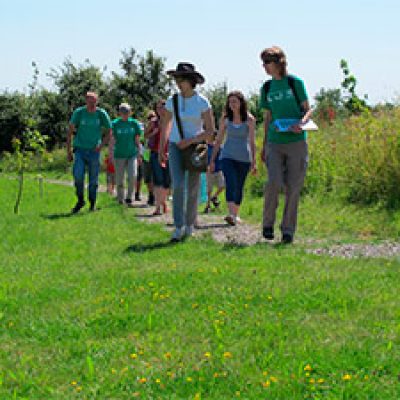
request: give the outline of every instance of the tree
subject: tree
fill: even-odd
[[[342,70],[344,76],[341,85],[344,91],[344,105],[347,110],[352,114],[359,114],[363,112],[368,111],[369,108],[365,100],[358,97],[355,90],[357,85],[357,80],[354,75],[350,73],[348,64],[346,60],[342,59],[340,62],[340,67]]]
[[[165,62],[164,58],[158,57],[150,50],[143,56],[138,55],[135,49],[131,48],[123,52],[119,64],[122,70],[121,74],[113,72],[110,84],[110,92],[107,97],[107,101],[116,107],[122,102],[128,102],[132,106],[135,117],[142,118],[146,110],[151,109],[158,99],[168,97],[172,88],[171,81],[164,71],[165,66]]]
[[[224,111],[228,93],[227,82],[222,82],[204,90],[203,91],[204,95],[207,97],[211,104],[213,111],[216,123],[217,128],[219,123],[220,118]]]
[[[340,89],[329,89],[321,88],[319,92],[314,97],[316,103],[315,108],[315,113],[317,117],[321,120],[326,121],[332,123],[334,119],[338,116],[343,115],[345,111],[344,107],[343,100]]]

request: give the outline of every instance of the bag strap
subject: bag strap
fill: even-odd
[[[178,131],[183,141],[184,137],[181,121],[179,113],[178,100],[178,95],[176,92],[173,96],[173,105],[176,123],[178,128]]]
[[[295,80],[293,76],[291,75],[289,75],[287,76],[288,80],[288,84],[295,98],[297,104],[301,112],[303,112],[302,106],[297,92],[295,88]],[[270,89],[271,84],[271,80],[268,80],[268,81],[264,83],[263,88],[264,91],[266,96],[268,96],[268,93]]]

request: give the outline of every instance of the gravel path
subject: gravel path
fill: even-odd
[[[339,244],[327,246],[325,240],[319,240],[310,238],[304,239],[296,237],[295,243],[305,247],[305,251],[311,254],[322,256],[338,257],[350,259],[362,257],[371,258],[387,258],[400,257],[400,242],[395,242],[385,241],[378,243],[361,243]],[[199,214],[198,219],[198,226],[193,235],[197,237],[210,232],[214,240],[221,243],[242,246],[248,246],[267,242],[262,238],[261,231],[261,227],[244,221],[233,228],[224,221],[224,216],[220,214]],[[137,218],[148,223],[154,223],[163,224],[167,230],[172,231],[173,227],[171,213],[166,214],[159,216],[152,216],[153,207],[147,207],[144,201],[134,203],[135,213]],[[59,185],[72,186],[72,182],[62,181],[51,179],[46,179],[46,182]],[[105,192],[107,188],[100,186],[98,191]],[[273,245],[279,243],[279,237],[272,242]]]

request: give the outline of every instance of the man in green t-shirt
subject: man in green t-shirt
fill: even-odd
[[[139,149],[142,130],[137,120],[131,118],[131,109],[130,105],[126,103],[122,103],[119,107],[119,113],[120,117],[116,119],[112,122],[112,131],[114,142],[114,155],[116,175],[117,194],[117,198],[120,204],[123,204],[124,199],[128,206],[132,206],[132,196],[134,187],[134,183],[137,173],[137,157]],[[128,187],[126,198],[124,192],[124,179],[125,171],[127,172],[128,180]]]
[[[308,152],[306,140],[307,134],[301,127],[312,115],[303,81],[296,77],[288,74],[286,56],[280,47],[275,46],[262,51],[261,58],[266,73],[273,78],[261,88],[260,105],[265,110],[264,117],[264,139],[261,154],[261,158],[266,164],[268,172],[268,180],[265,191],[263,222],[263,236],[269,240],[274,239],[274,227],[279,197],[282,187],[285,187],[285,206],[281,225],[282,243],[292,243],[297,223],[297,212],[300,195],[304,180],[308,161]],[[278,131],[275,125],[280,120],[293,120],[287,131]]]
[[[87,168],[89,177],[88,196],[90,204],[90,210],[94,212],[96,203],[98,183],[98,178],[100,166],[99,160],[101,148],[108,142],[111,134],[111,122],[107,113],[104,109],[97,107],[98,97],[95,92],[87,92],[85,97],[86,101],[86,105],[75,109],[71,117],[67,139],[67,153],[68,161],[74,161],[73,168],[73,174],[76,193],[78,199],[76,204],[72,210],[73,213],[77,213],[85,205],[84,196],[84,188],[85,168]],[[103,138],[103,129],[108,132]],[[73,142],[71,146],[72,138]]]

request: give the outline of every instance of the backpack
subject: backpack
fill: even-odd
[[[288,75],[287,77],[289,86],[292,91],[295,98],[297,104],[301,112],[303,113],[303,108],[301,104],[301,102],[297,93],[295,89],[295,80],[293,76],[292,75]],[[268,81],[264,83],[262,90],[264,90],[266,96],[268,96],[268,92],[269,92],[272,80],[268,80]]]

